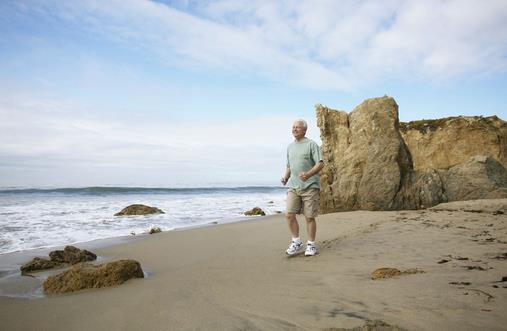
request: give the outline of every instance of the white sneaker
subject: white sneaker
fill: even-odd
[[[297,254],[300,250],[302,248],[303,244],[301,241],[291,241],[287,250],[286,251],[287,255],[291,256]]]
[[[317,253],[316,246],[311,244],[307,244],[307,246],[305,252],[305,256],[313,256]]]

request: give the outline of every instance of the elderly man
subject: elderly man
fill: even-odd
[[[315,219],[318,214],[319,206],[320,180],[319,172],[324,167],[319,146],[313,141],[305,137],[307,129],[307,123],[303,120],[298,120],[293,124],[292,131],[295,141],[290,144],[287,149],[287,167],[284,176],[280,179],[283,185],[288,184],[286,219],[287,220],[289,229],[292,235],[292,239],[286,252],[290,257],[296,254],[304,247],[299,236],[299,225],[295,214],[303,214],[306,220],[308,240],[305,252],[305,256],[313,256],[317,252],[315,244],[316,230],[316,223]]]

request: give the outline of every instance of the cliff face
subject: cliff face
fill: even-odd
[[[467,120],[461,126],[455,121],[446,121],[435,129],[426,124],[418,126],[398,122],[398,107],[394,99],[390,97],[367,99],[349,114],[345,112],[333,110],[320,105],[316,107],[317,118],[323,144],[322,148],[325,165],[321,177],[321,212],[330,212],[363,209],[368,210],[389,210],[422,208],[448,201],[494,197],[507,197],[507,170],[496,160],[502,156],[505,160],[507,135],[502,132],[506,123],[496,118],[490,118],[495,124],[492,129],[483,129],[484,123],[472,124]],[[482,146],[459,149],[460,145],[474,144],[477,137],[476,130],[483,138],[481,142],[496,145],[487,150],[492,153],[483,153]],[[435,145],[458,145],[442,150],[432,145],[431,140]],[[474,134],[467,135],[467,127],[482,128],[473,130]],[[456,136],[468,141],[456,144]],[[434,154],[433,164],[424,158]],[[424,141],[428,147],[420,148],[418,141]],[[413,155],[417,155],[418,166],[414,167]],[[419,149],[412,155],[411,145]],[[492,142],[491,137],[496,137],[496,144]],[[477,154],[485,154],[484,156],[473,157]],[[447,131],[446,127],[453,128]]]
[[[415,169],[447,169],[458,164],[465,162],[473,155],[486,155],[494,158],[507,168],[507,123],[495,116],[489,117],[453,117],[434,120],[424,120],[405,123],[400,123],[400,131],[403,138],[410,151]]]

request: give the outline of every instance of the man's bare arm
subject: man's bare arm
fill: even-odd
[[[289,178],[291,173],[290,168],[291,167],[287,167],[284,175],[281,179],[281,183],[285,186]]]
[[[299,177],[302,181],[306,181],[307,180],[311,177],[315,175],[321,171],[324,166],[324,162],[321,160],[322,161],[317,162],[309,171],[300,173]]]

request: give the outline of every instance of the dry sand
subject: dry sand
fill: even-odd
[[[499,282],[507,273],[507,200],[491,200],[442,205],[434,209],[417,211],[379,212],[358,211],[324,215],[318,218],[318,255],[314,257],[299,256],[288,258],[284,252],[288,243],[288,231],[283,216],[266,217],[254,221],[152,235],[130,242],[95,250],[105,260],[132,258],[140,261],[148,277],[129,281],[118,287],[77,292],[72,294],[30,299],[0,297],[0,330],[318,330],[335,327],[350,328],[363,325],[366,320],[378,319],[409,330],[507,330],[507,282]],[[370,274],[379,267],[392,267],[400,269],[418,268],[426,272],[380,280],[371,280]],[[1,284],[19,292],[33,291],[40,287],[40,281],[29,277],[21,282],[13,277],[10,282]]]

